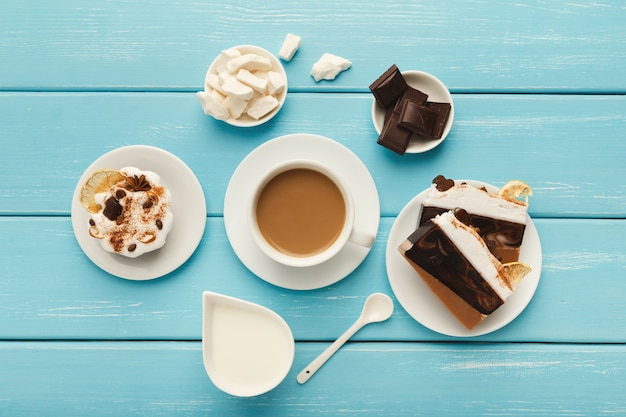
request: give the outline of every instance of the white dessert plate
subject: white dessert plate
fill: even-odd
[[[271,390],[280,384],[288,374],[292,366],[295,354],[295,342],[291,329],[282,317],[275,312],[263,306],[239,299],[212,292],[204,291],[203,296],[202,343],[203,361],[207,374],[216,387],[229,394],[241,397],[248,397],[260,395]]]
[[[466,329],[449,311],[402,256],[396,248],[416,229],[421,210],[421,205],[427,197],[428,190],[425,190],[412,199],[400,212],[390,231],[386,249],[386,265],[389,282],[396,297],[405,310],[418,322],[431,330],[448,336],[465,337],[479,336],[498,330],[512,321],[526,308],[533,296],[539,283],[542,265],[542,256],[540,240],[532,219],[528,217],[519,260],[531,266],[532,270],[521,282],[516,290],[501,307],[471,330]],[[478,181],[462,180],[470,185],[479,187],[485,186],[489,192],[498,192],[496,187]]]
[[[224,122],[237,127],[252,127],[260,125],[272,119],[281,109],[286,99],[288,90],[288,81],[286,72],[279,59],[266,49],[253,45],[240,45],[232,47],[238,50],[242,54],[254,54],[270,59],[272,67],[271,70],[279,73],[283,78],[285,83],[285,87],[276,97],[279,103],[277,107],[259,119],[255,119],[244,113],[238,118],[227,118]],[[208,67],[207,74],[212,73],[217,74],[216,68],[219,64],[220,56],[219,54]],[[211,92],[212,88],[205,83],[204,91]]]
[[[245,266],[256,275],[267,282],[280,287],[295,290],[308,290],[326,287],[343,279],[359,266],[371,249],[348,242],[337,255],[324,263],[310,267],[292,267],[281,264],[267,257],[253,240],[247,224],[246,202],[253,194],[253,185],[258,177],[273,166],[286,160],[304,158],[317,161],[337,170],[345,179],[353,195],[355,206],[355,228],[376,236],[380,219],[380,209],[378,193],[372,177],[365,165],[355,154],[343,145],[331,139],[322,136],[302,133],[283,136],[271,140],[259,146],[243,159],[233,174],[227,188],[224,206],[224,219],[227,236],[234,251]]]
[[[433,139],[418,137],[415,133],[412,137],[407,148],[406,153],[422,153],[430,150],[442,143],[447,136],[452,126],[454,117],[454,105],[452,97],[446,86],[437,77],[425,72],[412,70],[410,71],[403,71],[402,73],[408,85],[419,90],[428,95],[428,101],[441,102],[446,102],[450,103],[451,107],[449,116],[441,138],[437,139]],[[378,134],[383,130],[385,111],[374,99],[372,105],[372,118],[374,126]]]
[[[145,280],[157,278],[172,272],[183,264],[193,254],[200,242],[206,225],[206,203],[203,190],[193,171],[180,159],[167,151],[151,146],[135,145],[118,148],[103,155],[87,168],[78,182],[73,196],[71,210],[72,225],[77,241],[88,258],[103,270],[118,277],[133,280]],[[97,240],[88,235],[90,215],[80,203],[79,198],[81,189],[93,172],[99,169],[109,168],[120,169],[127,166],[133,166],[143,170],[153,171],[160,176],[161,184],[169,190],[172,198],[170,208],[174,217],[172,228],[163,247],[135,258],[130,258],[117,254],[106,252]]]

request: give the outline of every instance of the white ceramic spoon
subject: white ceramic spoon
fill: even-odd
[[[393,302],[390,297],[382,293],[374,293],[369,296],[364,304],[361,314],[355,323],[342,335],[314,360],[297,375],[297,381],[301,384],[307,382],[324,363],[351,337],[364,326],[370,323],[385,321],[390,317],[393,311]]]

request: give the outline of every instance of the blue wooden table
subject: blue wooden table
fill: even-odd
[[[536,0],[518,3],[397,1],[243,2],[116,0],[101,2],[0,1],[0,415],[5,416],[240,416],[580,415],[626,415],[626,44],[626,9],[621,1],[586,3]],[[452,338],[429,330],[409,316],[392,293],[385,266],[386,239],[399,211],[438,174],[501,185],[510,179],[523,179],[534,188],[529,211],[541,238],[543,265],[539,286],[529,306],[509,326],[476,338]],[[381,214],[379,231],[372,251],[352,274],[335,284],[311,291],[294,291],[271,285],[252,274],[233,253],[224,228],[223,206],[227,183],[241,160],[262,143],[291,132],[324,135],[348,147],[367,166],[379,192]],[[72,194],[80,176],[93,161],[113,149],[132,144],[154,145],[177,155],[193,170],[202,186],[207,204],[206,228],[200,246],[184,265],[161,279],[139,282],[108,275],[85,256],[74,236],[70,216]],[[242,399],[218,391],[204,372],[201,347],[201,293],[207,289],[263,305],[283,316],[296,336],[294,368],[280,386],[264,395]],[[302,37],[301,47],[292,61],[284,63],[290,84],[286,105],[272,122],[250,129],[234,128],[204,115],[196,99],[209,63],[222,49],[241,44],[257,44],[277,54],[288,31]],[[441,146],[425,154],[398,156],[376,144],[368,85],[394,62],[400,69],[428,71],[444,82],[453,94],[456,114],[452,130]],[[379,291],[393,296],[396,310],[389,321],[364,328],[305,385],[298,385],[295,375],[355,320],[367,295]],[[310,75],[312,64],[326,51],[352,60],[352,67],[332,81],[315,82]]]

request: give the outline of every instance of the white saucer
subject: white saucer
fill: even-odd
[[[119,148],[105,154],[99,158],[88,167],[78,182],[73,196],[71,210],[72,225],[77,241],[87,256],[98,266],[105,271],[118,277],[133,280],[146,280],[160,277],[173,271],[183,264],[195,251],[201,240],[206,224],[206,202],[202,188],[194,173],[181,159],[166,151],[152,146],[136,145]],[[127,166],[133,166],[143,170],[153,171],[159,175],[163,186],[170,190],[172,198],[170,207],[174,217],[172,228],[163,247],[135,258],[130,258],[107,252],[101,247],[99,242],[88,234],[90,215],[80,203],[79,196],[82,187],[95,170],[107,168],[120,169]]]
[[[253,194],[252,185],[261,174],[276,164],[289,159],[304,158],[315,160],[335,168],[345,179],[352,192],[355,203],[355,227],[373,235],[377,235],[380,218],[379,198],[374,181],[366,167],[356,155],[343,145],[326,137],[310,134],[291,134],[273,139],[259,146],[243,159],[233,174],[227,188],[224,206],[224,219],[226,231],[232,248],[245,266],[252,272],[267,282],[280,287],[295,290],[308,290],[322,288],[338,282],[357,268],[365,258],[371,249],[358,246],[349,242],[335,257],[321,264],[311,267],[303,268],[286,266],[269,259],[256,245],[249,231],[247,224],[246,201]]]
[[[400,212],[390,231],[386,249],[386,264],[389,282],[396,297],[405,310],[419,323],[432,330],[445,335],[461,337],[479,336],[500,329],[512,321],[526,308],[533,296],[538,285],[542,266],[542,253],[538,233],[532,220],[528,217],[519,260],[531,266],[532,270],[521,282],[517,289],[500,308],[471,330],[467,330],[449,311],[434,294],[400,253],[397,248],[417,227],[423,201],[427,198],[427,189],[412,199]],[[478,187],[485,186],[489,192],[497,192],[496,187],[477,181],[463,181]]]
[[[421,91],[427,94],[429,101],[450,103],[451,108],[441,139],[420,138],[415,133],[411,138],[405,153],[422,153],[430,150],[442,143],[450,131],[454,120],[454,105],[452,97],[446,86],[437,77],[425,72],[412,70],[402,72],[403,77],[408,85]],[[372,120],[377,133],[380,134],[384,123],[385,109],[377,103],[374,98],[372,105]]]

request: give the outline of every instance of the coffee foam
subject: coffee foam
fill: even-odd
[[[104,214],[104,209],[91,215],[93,223],[90,229],[90,234],[99,239],[102,248],[108,252],[117,253],[132,258],[160,248],[164,245],[173,223],[173,215],[170,209],[171,195],[169,191],[160,185],[160,176],[152,171],[143,171],[134,167],[125,167],[120,170],[125,176],[141,178],[142,174],[151,187],[148,191],[132,191],[124,187],[126,181],[122,181],[111,188],[108,192],[96,194],[94,200],[104,208],[107,200],[113,198],[117,200],[121,206],[122,213],[117,219],[111,220]],[[115,196],[121,189],[126,195],[120,199]],[[144,208],[152,202],[150,207]]]

